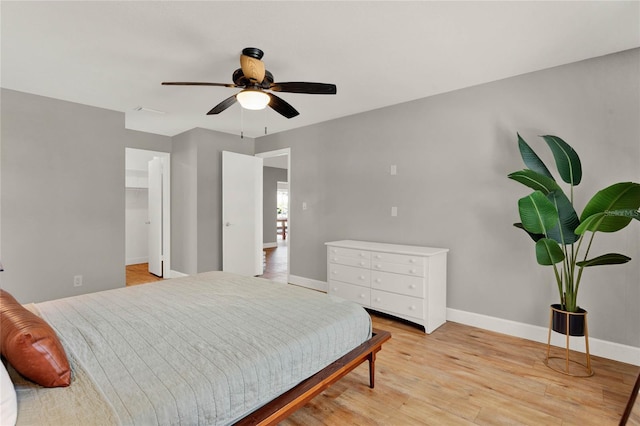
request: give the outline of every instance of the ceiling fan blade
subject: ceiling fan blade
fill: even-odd
[[[332,95],[337,93],[337,87],[333,84],[302,82],[285,82],[283,83],[274,83],[270,85],[270,90],[278,92],[300,93],[309,94],[321,94]]]
[[[242,54],[240,57],[241,68],[243,73],[245,77],[251,80],[255,80],[257,83],[261,83],[265,76],[265,66],[263,62],[259,59],[249,56]]]
[[[160,84],[165,85],[177,85],[198,86],[212,86],[229,87],[233,88],[237,87],[241,87],[234,84],[215,83],[201,82],[163,82]]]
[[[273,94],[268,93],[269,98],[270,96],[270,101],[268,105],[274,110],[285,117],[289,119],[299,115],[299,112],[288,103],[281,98]]]
[[[219,114],[230,107],[234,104],[235,104],[237,100],[235,95],[232,96],[224,100],[217,105],[206,114],[208,115]]]

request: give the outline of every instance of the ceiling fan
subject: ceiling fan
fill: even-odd
[[[274,83],[274,77],[265,67],[261,59],[264,55],[263,51],[257,48],[249,47],[242,50],[240,58],[241,68],[235,70],[232,77],[234,84],[199,82],[163,82],[162,85],[218,86],[236,88],[244,88],[240,92],[224,100],[209,111],[206,115],[219,114],[237,102],[239,102],[243,108],[257,110],[264,109],[267,105],[280,114],[289,119],[299,115],[298,111],[281,98],[266,91],[312,94],[319,94],[332,95],[337,93],[336,85],[332,84],[305,82],[292,82]]]

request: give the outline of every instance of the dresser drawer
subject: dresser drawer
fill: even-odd
[[[421,264],[419,265],[401,264],[384,262],[372,259],[372,264],[371,268],[375,271],[382,271],[419,277],[422,277],[426,276],[425,272],[426,266]]]
[[[363,268],[370,269],[371,265],[369,258],[348,257],[334,254],[329,256],[329,263],[335,263],[350,266],[359,267]]]
[[[408,316],[421,319],[424,318],[424,303],[423,299],[416,298],[408,296],[384,292],[379,290],[371,289],[371,307],[374,309],[379,309],[391,313]]]
[[[372,291],[368,288],[359,286],[337,281],[329,280],[329,294],[337,296],[347,300],[353,301],[365,306],[370,306],[371,299],[370,295]]]
[[[416,276],[410,276],[378,271],[373,270],[371,274],[371,287],[379,290],[401,294],[420,298],[424,297],[425,291],[424,292],[425,287],[424,278]]]
[[[397,254],[388,253],[382,252],[372,252],[371,255],[372,262],[376,263],[393,263],[397,264],[414,266],[415,265],[421,266],[425,264],[425,258],[420,256],[416,256]]]
[[[365,260],[370,260],[370,252],[363,250],[351,249],[339,247],[333,247],[329,246],[328,249],[328,257],[330,258],[335,256],[342,257],[347,257]]]
[[[370,287],[370,280],[371,272],[369,269],[365,269],[331,263],[329,265],[329,275],[328,279],[332,281],[335,280],[367,287]]]

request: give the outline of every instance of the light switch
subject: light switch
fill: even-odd
[[[395,206],[394,205],[391,209],[391,215],[392,217],[396,217],[397,215],[397,207]]]
[[[395,165],[391,165],[390,168],[390,175],[396,175],[397,173],[397,166]]]
[[[306,202],[302,202],[302,210],[307,210],[308,207]]]

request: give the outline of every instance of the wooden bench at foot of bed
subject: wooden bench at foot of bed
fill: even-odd
[[[375,361],[376,353],[380,351],[383,343],[391,338],[391,334],[385,330],[373,329],[371,338],[325,368],[288,391],[240,420],[234,424],[238,426],[259,425],[274,425],[287,417],[338,380],[367,360],[369,361],[369,387],[374,388],[375,382]]]

